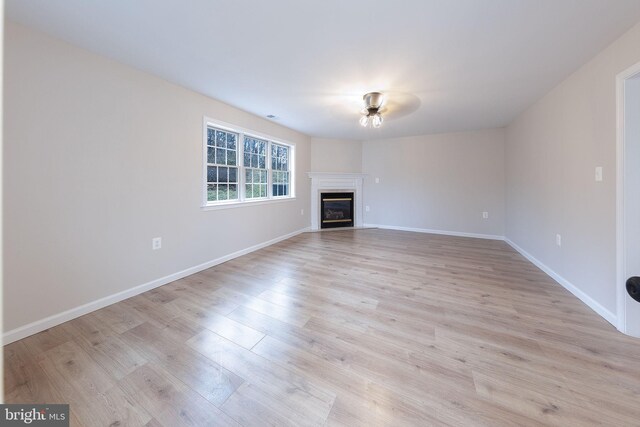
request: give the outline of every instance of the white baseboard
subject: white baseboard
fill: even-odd
[[[384,229],[436,234],[497,240],[503,240],[518,252],[579,299],[585,304],[610,323],[617,328],[617,316],[597,302],[581,290],[513,242],[504,236],[494,235],[436,230],[384,225],[364,224],[365,227],[374,227]]]
[[[615,327],[617,324],[617,316],[597,302],[588,295],[540,261],[520,247],[508,238],[505,238],[505,242],[507,243],[528,260],[535,265],[579,299],[585,304],[610,323]]]
[[[3,344],[8,344],[34,334],[115,303],[188,276],[222,263],[293,237],[309,230],[309,228],[305,228],[224,256],[186,269],[114,294],[99,299],[65,311],[8,331],[3,334]]]
[[[504,240],[504,236],[483,234],[462,232],[430,229],[415,228],[396,226],[389,225],[369,224],[364,224],[364,227],[385,229],[416,232],[423,233],[446,235],[452,236],[477,238],[493,240]]]

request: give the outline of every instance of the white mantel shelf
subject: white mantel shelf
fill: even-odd
[[[316,231],[320,229],[319,225],[320,211],[320,196],[321,192],[338,192],[345,191],[354,193],[354,227],[359,228],[363,227],[363,192],[362,190],[364,179],[368,174],[356,173],[341,173],[319,172],[308,172],[308,175],[311,180],[311,230]]]

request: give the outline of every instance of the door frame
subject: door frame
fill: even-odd
[[[616,282],[617,330],[627,334],[626,307],[625,303],[626,299],[626,281],[625,272],[626,268],[625,237],[625,204],[624,200],[625,178],[624,162],[626,141],[625,137],[625,82],[630,79],[640,74],[640,61],[617,75],[616,80],[616,101],[617,105],[616,112],[616,204]]]

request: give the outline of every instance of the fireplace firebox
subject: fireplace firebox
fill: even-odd
[[[341,192],[339,193],[321,193],[321,228],[353,227],[354,223],[354,192]]]

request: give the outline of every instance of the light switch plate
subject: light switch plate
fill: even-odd
[[[595,181],[598,182],[602,182],[603,180],[603,167],[599,166],[595,168]]]

